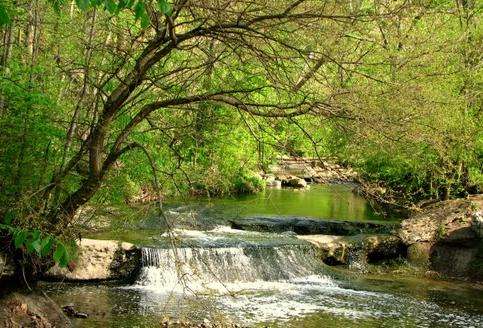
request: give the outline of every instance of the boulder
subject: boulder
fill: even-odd
[[[71,327],[72,325],[69,319],[63,313],[59,306],[49,298],[43,295],[35,293],[30,293],[10,292],[4,296],[0,295],[0,326],[6,328],[29,327],[49,328],[58,327]]]
[[[274,175],[272,174],[262,174],[260,175],[262,179],[267,183],[265,184],[269,184],[272,183],[276,179]]]
[[[398,236],[381,234],[382,235],[362,235],[350,236],[316,235],[310,235],[298,236],[299,239],[307,241],[311,243],[316,247],[323,262],[330,265],[337,265],[339,264],[350,265],[357,261],[365,263],[373,263],[385,260],[398,258],[406,256],[406,248]]]
[[[430,269],[448,276],[466,278],[478,281],[483,281],[483,243],[478,247],[459,247],[452,244],[439,244],[433,245],[429,253],[430,264]]]
[[[232,220],[230,221],[232,229],[266,232],[273,232],[280,233],[290,231],[300,235],[322,234],[344,236],[361,234],[362,233],[370,233],[377,234],[390,232],[397,227],[395,223],[380,223],[365,221],[364,222],[358,221],[328,220],[307,218],[305,217],[273,217],[265,216],[263,217],[251,217]]]
[[[400,238],[408,245],[418,242],[429,242],[433,243],[438,242],[459,244],[457,245],[474,243],[479,238],[481,211],[483,207],[483,194],[466,199],[461,199],[451,200],[435,203],[430,205],[408,219],[403,221],[399,233]]]
[[[476,195],[468,198],[451,200],[433,203],[426,207],[408,219],[402,222],[398,235],[408,247],[408,260],[414,264],[447,276],[483,281],[483,257],[482,222],[483,195]]]
[[[265,181],[266,186],[272,188],[280,188],[282,187],[282,183],[280,180],[276,179],[275,175],[271,174],[260,174],[261,178]]]
[[[274,180],[270,183],[267,183],[266,186],[272,188],[277,189],[281,189],[282,187],[282,181],[278,180]]]
[[[307,183],[304,179],[292,176],[290,176],[282,180],[282,186],[284,186],[294,188],[303,188],[307,187]]]
[[[431,243],[425,242],[418,242],[412,244],[408,246],[407,251],[407,259],[412,263],[416,265],[426,267],[429,265],[431,248],[432,247]]]
[[[96,280],[128,280],[134,278],[141,265],[141,253],[140,249],[130,243],[106,240],[82,239],[78,246],[78,259],[75,268],[71,271],[66,268],[61,268],[57,265],[52,268],[45,274],[45,278],[57,280],[83,281]]]
[[[277,176],[285,175],[289,175],[307,179],[310,179],[316,175],[316,172],[312,165],[312,163],[300,158],[301,159],[281,159],[278,165],[270,165],[268,169],[273,174]]]

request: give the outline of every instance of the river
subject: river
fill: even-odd
[[[142,269],[133,284],[99,284],[43,283],[49,295],[60,304],[74,303],[78,310],[90,314],[88,319],[76,319],[74,323],[79,327],[160,327],[164,317],[194,321],[232,321],[245,326],[267,327],[483,327],[483,291],[475,286],[467,283],[435,281],[403,275],[375,275],[329,267],[318,259],[312,246],[299,240],[289,233],[280,234],[242,231],[230,228],[229,219],[255,215],[292,216],[332,219],[381,221],[386,220],[373,212],[364,199],[352,193],[349,185],[313,186],[309,191],[269,190],[260,194],[237,198],[219,199],[174,200],[167,204],[166,212],[174,229],[168,233],[165,222],[153,214],[133,220],[128,224],[112,223],[114,228],[91,236],[102,239],[119,239],[135,243],[142,248]]]

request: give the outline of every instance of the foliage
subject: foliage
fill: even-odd
[[[143,28],[149,27],[149,19],[148,6],[151,4],[150,1],[138,0],[75,0],[77,7],[82,10],[87,10],[91,8],[100,8],[105,10],[111,14],[118,14],[122,11],[133,11],[137,21],[139,19]],[[14,13],[14,5],[10,6],[6,4],[6,0],[1,0],[0,5],[0,26],[4,26],[11,23],[12,17]],[[172,7],[167,0],[157,0],[157,6],[160,12],[165,15],[171,15],[172,11]],[[65,0],[47,0],[57,13],[60,13],[61,7],[65,4]]]
[[[80,0],[68,3],[61,0],[18,0],[15,6],[6,1],[0,1],[0,23],[3,43],[0,53],[0,218],[15,210],[15,219],[2,226],[14,244],[27,253],[52,258],[64,266],[71,258],[70,241],[82,232],[74,217],[77,210],[89,202],[104,204],[128,201],[153,190],[153,165],[164,196],[193,193],[215,196],[259,191],[264,186],[256,174],[282,156],[330,157],[356,168],[365,179],[377,182],[411,204],[425,198],[448,198],[481,191],[483,179],[483,132],[481,124],[481,26],[478,6],[466,1],[252,1]]]
[[[0,224],[0,232],[2,231],[11,237],[13,245],[15,249],[23,251],[26,255],[35,256],[41,259],[44,258],[51,258],[61,267],[67,267],[75,257],[75,244],[70,243],[66,244],[53,235],[44,233],[37,229],[29,230],[24,229],[8,224]]]

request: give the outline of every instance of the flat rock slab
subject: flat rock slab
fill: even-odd
[[[99,280],[123,280],[128,279],[134,275],[139,268],[141,259],[140,249],[133,244],[111,240],[82,239],[78,244],[78,259],[75,267],[71,272],[66,268],[61,268],[57,265],[52,268],[45,274],[45,278],[57,280],[84,281]]]
[[[371,233],[375,234],[382,233],[388,233],[397,228],[397,223],[385,223],[369,222],[353,221],[331,220],[315,219],[303,217],[267,217],[253,217],[231,220],[231,227],[235,229],[264,232],[271,232],[280,233],[290,231],[294,232],[299,235],[312,235],[317,234],[330,235],[347,236],[356,235],[362,233]]]

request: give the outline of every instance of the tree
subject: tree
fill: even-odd
[[[7,75],[7,79],[17,79],[26,66],[28,76],[24,85],[29,91],[26,99],[18,89],[13,90],[7,102],[9,120],[16,116],[19,121],[10,127],[10,140],[19,133],[16,127],[23,125],[26,131],[19,136],[26,141],[12,149],[18,168],[9,180],[5,204],[17,209],[19,218],[35,217],[38,225],[58,236],[70,225],[77,209],[93,197],[121,157],[132,151],[145,148],[141,131],[146,128],[162,130],[156,123],[169,110],[178,112],[189,111],[202,112],[214,104],[220,104],[238,113],[269,118],[298,116],[304,114],[333,115],[333,107],[301,88],[300,81],[313,64],[313,56],[320,57],[326,53],[327,44],[335,44],[342,33],[333,34],[329,27],[342,31],[344,25],[348,28],[366,15],[332,2],[282,1],[227,1],[202,2],[177,1],[167,8],[161,0],[158,6],[151,2],[119,2],[117,10],[108,2],[93,1],[84,6],[85,12],[78,15],[73,7],[49,9],[49,5],[39,1],[19,3],[19,8],[25,8],[26,16],[35,18],[26,25],[18,26],[19,35],[26,31],[25,45],[18,40],[18,56],[4,63],[5,68],[18,67]],[[48,129],[57,130],[63,126],[56,121],[56,114],[45,112],[45,117],[32,116],[34,111],[27,103],[38,87],[50,85],[58,89],[58,102],[67,108],[58,108],[61,120],[68,121],[66,137],[44,146],[44,170],[36,179],[22,177],[33,127],[40,127],[40,121],[47,120]],[[64,27],[77,23],[83,28],[70,35]],[[19,179],[29,184],[27,198],[22,195],[26,189],[18,188]],[[205,75],[214,76],[206,88]],[[56,71],[52,76],[42,75],[47,70]],[[134,16],[129,13],[129,7],[134,11]],[[53,168],[52,174],[44,171]],[[108,10],[101,10],[100,3]],[[141,19],[141,27],[135,22]]]

